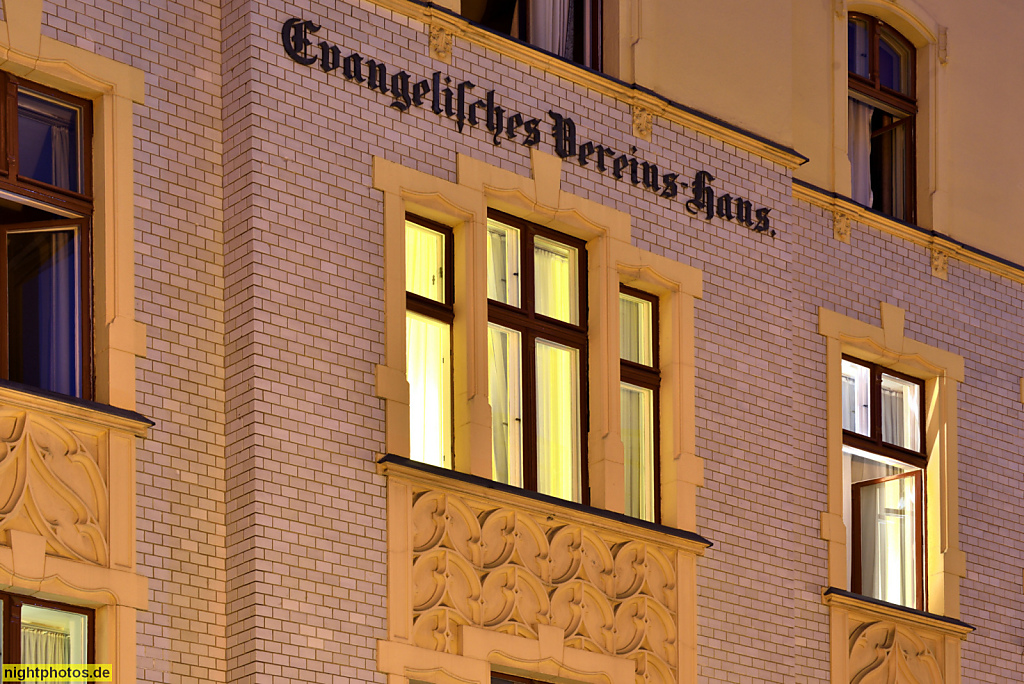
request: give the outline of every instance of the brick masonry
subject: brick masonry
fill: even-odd
[[[1024,361],[1022,286],[951,259],[948,282],[932,277],[926,250],[855,223],[850,246],[833,239],[830,214],[793,199],[788,170],[705,136],[656,119],[652,143],[632,138],[629,106],[456,38],[451,67],[429,59],[426,26],[365,1],[330,3],[239,0],[142,2],[44,0],[44,34],[135,66],[146,72],[146,104],[135,109],[136,296],[138,318],[149,326],[148,357],[138,361],[138,409],[158,423],[138,451],[139,565],[151,581],[150,610],[138,618],[139,682],[384,682],[375,669],[375,641],[385,635],[384,491],[373,457],[383,450],[383,409],[374,392],[374,366],[383,361],[382,196],[369,186],[374,155],[453,181],[457,152],[529,176],[528,150],[512,143],[494,146],[483,129],[457,133],[453,122],[419,108],[400,114],[378,92],[287,59],[279,44],[280,24],[293,15],[319,21],[322,38],[423,78],[438,70],[495,91],[507,107],[545,119],[542,149],[550,151],[548,108],[573,115],[581,138],[604,142],[689,178],[700,168],[715,174],[714,187],[771,208],[777,237],[762,236],[734,223],[695,219],[678,200],[667,200],[573,163],[564,163],[563,188],[632,215],[635,244],[703,270],[705,295],[696,306],[698,453],[706,463],[706,486],[699,491],[697,531],[716,543],[698,566],[700,682],[808,683],[828,680],[828,618],[819,593],[826,580],[826,551],[817,526],[825,504],[824,340],[816,332],[819,305],[878,326],[879,300],[907,309],[907,336],[965,356],[967,378],[959,393],[960,533],[970,568],[962,589],[963,619],[979,628],[963,646],[964,682],[1015,682],[1024,670],[1021,513],[1024,478],[1019,377]]]

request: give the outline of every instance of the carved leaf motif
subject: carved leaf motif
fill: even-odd
[[[480,528],[476,516],[459,498],[436,492],[430,492],[420,496],[414,504],[413,516],[414,526],[413,543],[415,552],[421,552],[440,546],[454,550],[475,565],[479,565],[480,543]]]
[[[850,636],[850,660],[851,684],[942,684],[942,675],[937,661],[925,642],[910,630],[890,622],[873,622],[859,625]]]
[[[479,623],[479,613],[481,590],[479,578],[468,562],[448,549],[436,549],[417,558],[413,566],[413,606],[415,611],[425,611],[441,605],[453,608],[473,623]]]
[[[419,615],[414,623],[412,639],[414,644],[419,647],[435,651],[455,653],[459,653],[459,646],[457,642],[458,630],[459,625],[466,625],[470,623],[455,611],[441,607]]]
[[[600,537],[589,530],[583,530],[581,537],[582,573],[584,578],[609,598],[614,597],[614,574],[615,562],[609,547]]]
[[[561,584],[577,577],[583,560],[581,552],[582,542],[582,532],[578,526],[567,526],[557,527],[549,531],[550,547],[549,565],[550,571],[549,581],[554,584]]]
[[[641,651],[628,656],[636,663],[636,684],[676,684],[676,679],[672,668],[665,662],[649,653]]]
[[[615,654],[624,655],[639,650],[647,651],[656,655],[673,667],[676,663],[676,631],[672,615],[662,606],[650,598],[637,596],[623,602],[617,607],[615,615]]]
[[[104,565],[108,562],[105,534],[109,498],[105,482],[95,459],[78,437],[57,423],[43,416],[22,411],[4,410],[0,412],[0,440],[4,443],[0,458],[0,538],[6,530],[15,529],[36,533],[46,538],[48,552],[59,556]]]
[[[506,566],[487,575],[482,584],[482,621],[485,627],[495,627],[507,621],[523,624],[536,639],[537,624],[546,624],[545,617],[549,609],[549,599],[544,587],[539,581],[527,572],[514,566]]]
[[[527,515],[508,509],[498,509],[481,513],[482,568],[489,570],[510,562],[524,567],[543,582],[548,576],[548,540],[540,526]]]
[[[609,599],[591,585],[579,580],[575,580],[557,588],[552,594],[551,605],[551,623],[564,629],[567,639],[578,635],[595,644],[601,652],[609,653],[613,652],[613,640],[614,614]]]

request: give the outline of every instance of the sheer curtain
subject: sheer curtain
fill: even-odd
[[[530,28],[529,42],[543,49],[563,57],[571,58],[570,46],[567,39],[569,28],[569,20],[572,0],[530,0],[529,8]]]
[[[871,187],[871,170],[870,165],[871,143],[871,119],[874,108],[866,104],[850,98],[849,103],[848,156],[851,165],[852,199],[860,204],[870,207],[873,202],[873,195]]]
[[[488,331],[489,373],[489,401],[491,406],[492,428],[492,471],[495,480],[516,486],[523,486],[522,465],[521,372],[521,337],[519,332],[491,324]]]
[[[451,379],[450,360],[450,332],[448,324],[407,311],[407,376],[410,387],[410,456],[414,460],[442,467],[450,467],[450,383]]]
[[[21,663],[36,664],[59,665],[70,664],[71,658],[71,640],[69,634],[55,630],[23,625],[21,629]]]
[[[580,488],[579,469],[580,451],[578,350],[539,339],[536,343],[537,410],[537,483],[539,492],[564,499],[578,501]]]
[[[916,471],[878,483],[863,485],[859,489],[861,544],[861,591],[869,596],[906,606],[915,606],[917,593],[916,582],[917,529],[916,520],[916,488],[920,473]]]

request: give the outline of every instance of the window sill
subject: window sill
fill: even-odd
[[[6,380],[0,380],[0,406],[12,405],[22,409],[38,410],[56,416],[86,420],[90,422],[131,432],[137,436],[144,437],[148,428],[154,426],[154,422],[137,412],[38,388]]]
[[[537,509],[559,508],[571,513],[572,521],[596,527],[607,527],[610,523],[616,526],[625,525],[634,529],[632,533],[644,536],[644,532],[673,537],[682,541],[699,553],[713,545],[711,541],[698,534],[543,494],[472,475],[411,460],[401,456],[389,454],[378,460],[378,470],[387,475],[393,470],[447,489],[465,489],[443,482],[452,481],[498,493],[497,500],[507,500],[518,508]]]
[[[973,626],[954,618],[939,615],[891,603],[833,587],[828,587],[821,592],[824,605],[847,608],[852,612],[864,614],[874,619],[889,621],[918,626],[947,635],[956,636],[962,639],[975,630]]]

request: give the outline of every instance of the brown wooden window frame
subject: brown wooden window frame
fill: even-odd
[[[876,455],[885,457],[904,463],[918,470],[851,484],[852,522],[851,536],[852,548],[851,588],[854,593],[862,594],[860,507],[858,489],[891,480],[915,477],[916,521],[915,521],[917,593],[915,609],[924,610],[926,590],[925,559],[926,507],[925,482],[924,478],[927,468],[926,443],[925,383],[921,379],[898,372],[886,367],[844,354],[841,359],[869,369],[869,414],[870,434],[866,436],[843,428],[843,445]],[[884,441],[882,437],[881,401],[882,375],[886,375],[916,384],[919,388],[919,450],[915,451]]]
[[[24,200],[23,204],[45,210],[49,207],[54,215],[75,215],[58,221],[47,220],[32,222],[37,228],[64,226],[74,226],[77,231],[80,283],[80,382],[82,399],[93,399],[95,392],[95,374],[93,355],[92,219],[93,215],[93,182],[92,165],[93,115],[91,102],[5,72],[0,72],[0,87],[5,95],[4,105],[0,109],[0,190],[9,195],[11,201]],[[22,89],[35,95],[77,108],[81,114],[81,191],[68,190],[19,174],[18,133],[18,96]],[[27,224],[0,224],[0,287],[0,323],[5,328],[0,337],[0,379],[10,379],[7,297],[7,233],[32,228]]]
[[[873,138],[884,134],[897,127],[905,127],[904,204],[907,214],[900,219],[913,224],[917,221],[916,203],[916,118],[918,111],[916,96],[916,47],[894,28],[870,15],[851,11],[848,15],[848,24],[855,20],[866,21],[868,30],[869,60],[869,76],[865,77],[848,70],[849,90],[852,98],[902,118],[872,132]],[[909,82],[908,86],[909,96],[882,85],[879,72],[880,50],[880,39],[883,34],[903,46],[908,52],[910,60],[908,67]],[[880,204],[877,210],[893,216],[893,188],[887,183],[881,183],[882,197],[875,200],[875,204]],[[892,154],[886,156],[882,153],[883,179],[891,177]]]
[[[619,292],[650,302],[652,306],[652,365],[648,366],[621,358],[620,353],[620,383],[624,382],[636,386],[652,390],[653,396],[653,469],[654,479],[653,486],[655,523],[661,524],[661,485],[660,414],[661,410],[660,397],[661,378],[659,344],[660,337],[659,324],[659,296],[625,285],[620,283]]]
[[[569,61],[599,72],[603,70],[603,22],[604,0],[578,0],[573,6],[575,14],[566,20],[573,24],[574,37],[581,34],[584,38],[583,42],[573,45],[573,55],[568,57]],[[528,0],[488,0],[483,7],[483,13],[479,20],[481,24],[493,30],[530,44],[530,30],[531,20]],[[588,37],[590,42],[589,49],[585,42]],[[589,24],[587,15],[589,6]]]
[[[87,664],[95,664],[95,630],[95,610],[6,592],[0,592],[0,602],[2,602],[3,664],[34,664],[21,662],[21,609],[24,605],[53,609],[87,616],[86,636],[87,640],[86,649]]]
[[[520,307],[488,299],[488,322],[520,332],[522,375],[521,383],[523,424],[522,431],[523,485],[526,490],[537,491],[537,450],[536,367],[535,344],[538,338],[576,349],[579,353],[580,459],[580,479],[581,503],[589,504],[588,456],[587,449],[589,421],[587,264],[586,242],[491,208],[487,217],[519,229],[520,279]],[[535,285],[533,251],[534,239],[537,235],[577,250],[579,281],[577,285],[579,324],[569,324],[535,312]]]

